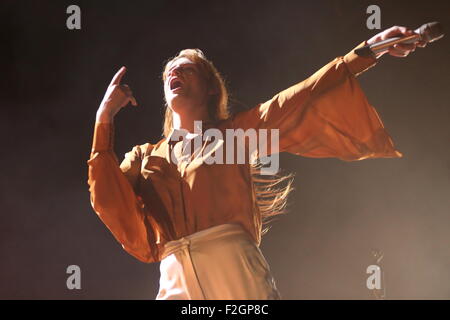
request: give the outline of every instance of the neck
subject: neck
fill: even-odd
[[[188,112],[183,114],[173,111],[172,120],[173,128],[175,129],[179,129],[183,128],[191,133],[195,133],[196,129],[195,131],[194,121],[200,121],[205,122],[210,121],[209,115],[208,115],[205,107],[201,109],[205,111],[204,112],[200,112],[196,114]]]

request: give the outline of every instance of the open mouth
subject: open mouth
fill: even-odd
[[[175,79],[171,81],[170,86],[170,90],[174,91],[181,88],[183,83],[178,79]]]

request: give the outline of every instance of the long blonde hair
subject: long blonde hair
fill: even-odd
[[[292,185],[294,174],[266,176],[259,174],[262,167],[260,162],[256,161],[251,163],[252,190],[254,202],[254,208],[255,214],[254,219],[257,226],[261,231],[261,234],[265,234],[269,229],[268,224],[275,216],[286,212],[288,196],[293,189]],[[228,107],[229,99],[229,95],[223,78],[211,61],[207,59],[201,49],[184,49],[175,56],[166,61],[162,74],[162,80],[165,82],[170,65],[178,59],[184,57],[188,58],[198,66],[202,75],[211,89],[216,93],[210,96],[208,103],[209,114],[212,121],[217,121],[227,119],[231,116]],[[167,138],[173,126],[172,118],[173,112],[168,106],[166,101],[162,135]]]

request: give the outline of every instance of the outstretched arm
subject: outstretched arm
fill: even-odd
[[[237,114],[233,118],[233,128],[238,129],[279,129],[279,153],[284,151],[307,157],[320,158],[334,157],[346,161],[352,161],[370,158],[399,158],[403,155],[396,149],[390,136],[384,127],[380,117],[374,107],[370,105],[356,78],[360,74],[377,63],[377,59],[373,57],[360,57],[352,50],[345,55],[335,58],[307,79],[277,94],[267,101],[258,105],[251,109]],[[368,41],[372,42],[402,33],[407,35],[410,31],[400,27],[393,27],[358,45],[355,49],[366,45]],[[415,45],[401,45],[391,50],[390,54],[394,56],[405,56],[415,49]]]

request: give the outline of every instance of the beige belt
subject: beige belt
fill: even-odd
[[[173,254],[174,254],[184,261],[184,271],[182,276],[185,282],[189,280],[189,292],[187,293],[191,298],[195,297],[198,299],[206,299],[203,289],[199,280],[197,272],[191,256],[191,246],[200,246],[202,242],[208,242],[212,240],[238,234],[242,234],[249,235],[239,224],[222,224],[195,233],[181,238],[177,240],[170,241],[165,244],[162,256],[163,259]]]
[[[247,234],[247,233],[240,224],[222,224],[195,233],[181,238],[177,240],[170,241],[165,244],[163,253],[161,258],[163,259],[169,255],[181,250],[185,250],[190,248],[191,244],[197,244],[203,241],[211,241],[211,240],[237,234]]]

